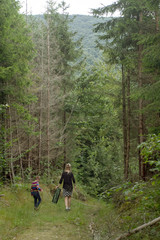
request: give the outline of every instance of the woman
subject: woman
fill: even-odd
[[[65,167],[65,169],[63,173],[62,174],[61,178],[59,182],[59,185],[57,186],[58,188],[63,181],[63,195],[65,199],[65,206],[67,211],[69,211],[71,206],[71,199],[73,188],[73,184],[72,184],[73,182],[75,187],[75,179],[73,173],[71,171],[71,164],[69,163],[67,163]]]

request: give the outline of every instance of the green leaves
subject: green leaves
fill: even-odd
[[[141,154],[144,158],[146,164],[150,164],[151,168],[150,171],[157,172],[159,173],[160,171],[160,134],[156,135],[157,134],[150,134],[152,135],[148,135],[146,142],[143,142],[139,147],[141,150]]]

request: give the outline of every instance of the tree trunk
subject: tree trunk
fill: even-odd
[[[155,11],[155,15],[156,27],[156,31],[158,34],[159,30],[159,11]]]
[[[122,94],[123,114],[122,112],[123,116],[123,141],[124,157],[124,176],[126,180],[128,177],[128,172],[126,159],[127,155],[127,126],[126,111],[126,82],[125,80],[124,67],[122,63]]]
[[[5,150],[6,146],[6,119],[5,115],[6,109],[4,109],[4,107],[6,103],[6,96],[4,91],[1,90],[5,87],[5,81],[2,79],[0,79],[1,93],[0,104],[2,104],[3,110],[0,114],[0,151],[2,156],[1,157],[0,162],[2,170],[1,173],[1,177],[0,175],[2,182],[5,182],[6,180],[6,149]]]
[[[26,24],[28,21],[28,0],[26,0]]]
[[[20,141],[19,128],[18,130],[17,116],[15,116],[16,126],[16,130],[18,145],[18,153],[20,157],[20,164],[21,176],[24,181],[24,176],[23,165],[23,161],[21,155],[22,151],[21,150]]]
[[[39,114],[39,138],[38,153],[38,173],[39,175],[41,171],[41,167],[42,151],[42,87],[41,85],[39,100],[39,107],[40,105]]]
[[[30,135],[28,135],[28,150],[29,150],[27,155],[28,157],[28,167],[30,170],[32,166],[31,161],[31,156],[30,149],[31,145],[30,140],[31,142]],[[30,121],[28,121],[28,127],[30,130]],[[28,107],[28,111],[30,114],[30,104]]]
[[[48,179],[50,175],[50,132],[49,134],[50,128],[50,37],[49,26],[50,28],[49,19],[48,21],[48,27],[47,42],[47,46],[48,52],[47,50],[48,56],[48,69],[47,86],[47,156],[48,172]]]
[[[11,112],[11,108],[9,107],[9,130],[10,134],[9,138],[10,146],[10,162],[11,176],[11,180],[14,184],[15,175],[14,172],[13,157],[13,150],[12,152],[13,143],[12,128],[12,121]],[[9,105],[10,105],[10,99],[9,101]]]
[[[128,179],[129,171],[129,166],[130,150],[130,72],[128,72],[127,81],[127,137],[126,152],[126,174],[125,178]]]
[[[38,154],[38,171],[40,174],[41,170],[41,166],[42,150],[42,88],[43,90],[42,86],[44,78],[44,45],[43,32],[42,35],[42,48],[41,63],[41,77],[42,81],[41,86],[39,100],[39,105],[40,109],[39,110],[39,139]]]
[[[65,166],[67,159],[66,153],[67,155],[66,150],[66,126],[67,128],[66,123],[67,125],[66,120],[66,114],[65,107],[65,103],[64,101],[64,105],[63,109],[64,107],[63,112],[63,125],[64,133],[63,131],[64,139],[63,141],[64,145],[63,153],[64,161],[64,166]],[[64,88],[63,92],[64,96],[64,100],[65,102],[66,90],[66,81],[64,78]]]
[[[1,175],[2,182],[5,182],[6,178],[6,148],[5,150],[6,146],[6,120],[4,116],[4,114],[2,111],[1,116],[1,120],[0,118],[1,122],[0,141],[0,151],[2,155],[0,163],[2,168],[1,174],[2,176]]]
[[[144,140],[144,119],[142,111],[143,107],[143,101],[141,97],[139,99],[139,128],[139,144],[141,144]],[[138,50],[138,85],[140,90],[141,90],[143,85],[142,74],[142,53],[143,47],[140,43]],[[140,150],[139,153],[139,177],[145,179],[145,166],[144,161],[141,155]],[[139,32],[140,36],[142,34],[141,25],[143,16],[142,12],[140,12],[139,17],[140,28]]]
[[[66,131],[64,128],[64,142],[63,140],[64,146],[63,152],[64,160],[64,167],[65,165],[67,160],[66,151]],[[63,125],[65,129],[66,127],[66,113],[64,109],[63,118]]]

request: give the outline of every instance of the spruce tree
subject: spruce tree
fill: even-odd
[[[157,34],[158,28],[158,17],[159,1],[153,1],[154,4],[148,1],[119,0],[115,3],[93,11],[95,15],[99,16],[110,13],[115,13],[116,9],[120,11],[120,16],[115,18],[111,18],[107,23],[99,23],[95,30],[103,33],[99,38],[105,41],[105,44],[98,44],[109,55],[110,61],[122,65],[122,80],[123,102],[123,113],[124,145],[124,170],[125,178],[128,179],[128,174],[131,170],[132,166],[129,167],[129,160],[131,164],[131,158],[129,159],[129,154],[133,159],[138,157],[137,155],[133,155],[132,151],[134,150],[137,145],[145,141],[145,136],[148,132],[148,117],[151,117],[145,110],[150,106],[150,102],[146,97],[146,86],[152,82],[153,75],[148,74],[145,65],[153,47],[153,42],[151,41],[153,33]],[[138,153],[139,161],[139,177],[145,179],[146,175],[146,166],[140,152]],[[127,102],[130,97],[131,94],[132,101]],[[138,136],[138,142],[134,141]],[[132,139],[132,146],[130,143],[130,139]],[[148,62],[150,66],[153,64]],[[153,36],[154,40],[156,35]],[[134,134],[136,130],[137,134]]]
[[[16,137],[14,133],[15,129],[14,127],[15,119],[14,115],[20,114],[23,119],[25,122],[24,116],[25,106],[31,100],[32,96],[28,94],[27,89],[31,82],[29,74],[30,72],[30,62],[33,57],[34,51],[32,42],[30,38],[28,30],[23,16],[19,12],[20,7],[17,1],[13,0],[8,0],[6,1],[2,0],[0,3],[0,90],[0,104],[8,107],[1,112],[1,147],[2,159],[4,168],[2,170],[4,177],[7,175],[14,181],[14,168],[19,160],[18,153],[15,142]],[[20,108],[23,112],[23,116],[20,113]]]

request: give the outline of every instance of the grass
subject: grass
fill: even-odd
[[[45,190],[41,193],[42,201],[41,206],[39,211],[35,212],[33,206],[33,198],[31,197],[27,186],[26,189],[23,186],[15,189],[4,189],[0,192],[5,195],[0,202],[0,240],[21,239],[19,240],[25,239],[26,240],[37,234],[44,237],[43,235],[47,236],[47,240],[49,239],[49,236],[57,235],[58,239],[63,239],[63,235],[67,239],[92,239],[91,233],[89,229],[90,220],[90,216],[87,211],[88,207],[89,209],[93,208],[88,206],[90,203],[79,201],[75,199],[72,200],[72,208],[70,212],[65,211],[64,203],[64,199],[61,197],[59,200],[58,204],[53,204],[51,200],[52,200],[49,190],[44,186],[41,187]]]
[[[64,200],[61,196],[57,204],[52,204],[52,197],[49,190],[46,186],[42,186],[45,192],[41,193],[42,201],[41,206],[39,211],[34,211],[33,203],[33,199],[30,194],[29,185],[25,185],[14,188],[6,188],[1,190],[0,193],[6,195],[0,199],[0,240],[31,240],[29,239],[48,240],[60,239],[71,240],[89,240],[93,239],[104,240],[112,240],[123,233],[144,223],[157,217],[157,209],[153,210],[153,202],[146,204],[146,209],[145,211],[144,204],[137,201],[132,201],[122,204],[120,208],[116,208],[112,203],[108,204],[103,201],[97,200],[87,196],[85,201],[77,199],[75,193],[72,199],[71,209],[70,213],[65,211]],[[160,239],[160,226],[157,224],[127,238],[130,240],[135,240],[139,239],[148,240],[156,240]],[[152,204],[152,209],[147,209]]]
[[[33,211],[32,204],[30,200],[30,194],[26,191],[22,189],[14,189],[6,188],[1,191],[1,193],[5,195],[5,196],[0,199],[0,239],[5,240],[13,239],[13,238],[17,232],[21,229],[22,230],[30,226],[30,222],[32,221],[33,217]]]

